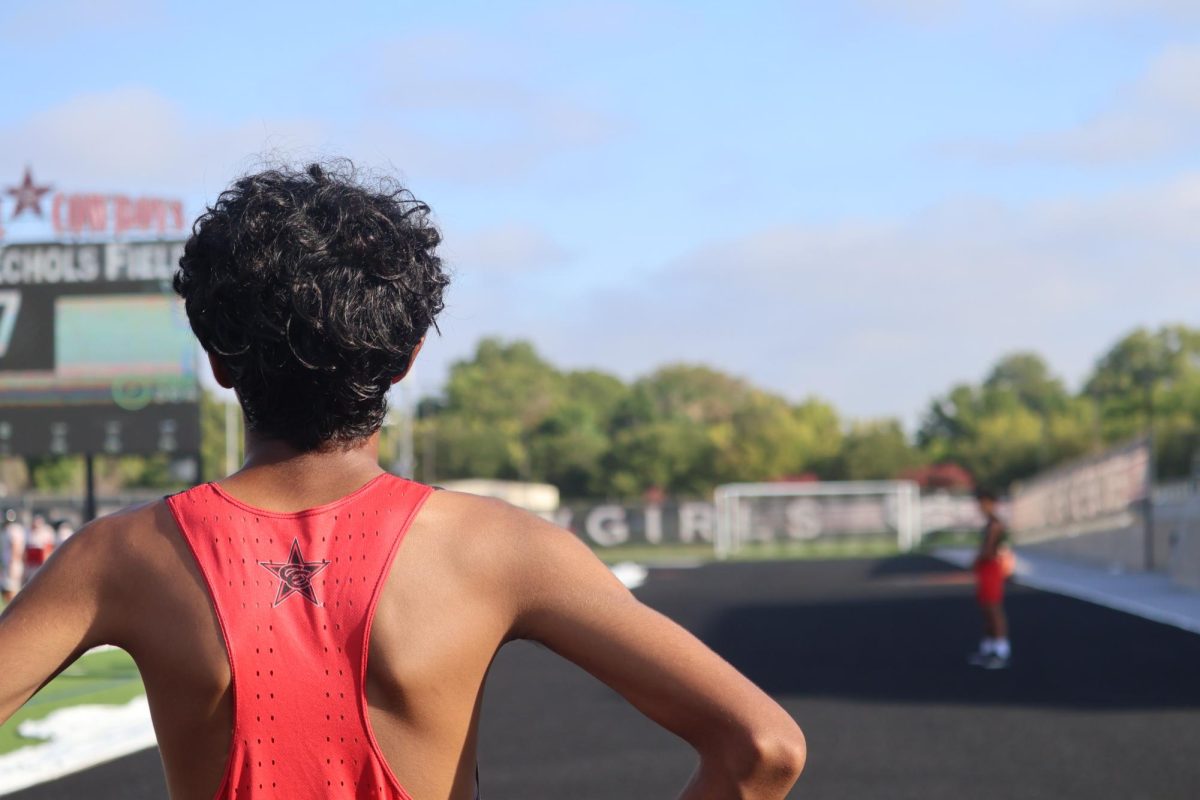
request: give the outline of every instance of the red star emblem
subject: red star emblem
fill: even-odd
[[[293,594],[299,594],[316,606],[321,605],[316,596],[311,579],[330,564],[329,560],[305,561],[301,553],[298,539],[294,539],[291,546],[287,562],[260,561],[256,563],[275,575],[280,581],[273,604],[275,608]]]
[[[15,218],[26,210],[30,210],[38,216],[42,217],[42,210],[40,204],[42,196],[51,191],[52,186],[48,185],[42,186],[35,185],[30,168],[26,167],[22,184],[7,189],[7,193],[16,199],[16,205],[11,218]]]

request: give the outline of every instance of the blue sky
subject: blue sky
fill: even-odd
[[[1200,242],[1200,4],[1175,0],[849,0],[839,3],[163,3],[144,0],[8,1],[0,12],[0,185],[16,183],[25,164],[59,189],[161,193],[183,197],[195,213],[234,176],[266,158],[300,159],[336,154],[399,175],[435,209],[456,279],[440,338],[430,342],[414,380],[428,393],[483,334],[528,338],[561,366],[604,368],[630,378],[672,361],[705,361],[796,399],[817,393],[854,416],[897,415],[912,423],[930,397],[960,380],[977,379],[1006,351],[1035,348],[1074,385],[1108,345],[1133,326],[1195,321]]]

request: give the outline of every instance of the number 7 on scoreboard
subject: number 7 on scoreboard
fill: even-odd
[[[0,359],[6,355],[15,328],[15,324],[21,303],[21,293],[17,290],[0,290]]]

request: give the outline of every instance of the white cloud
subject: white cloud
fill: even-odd
[[[1176,45],[1163,50],[1133,82],[1117,91],[1106,106],[1076,125],[1062,129],[1038,132],[1011,141],[971,141],[947,143],[941,148],[945,153],[1001,161],[1042,161],[1099,164],[1131,161],[1169,155],[1191,149],[1200,135],[1200,45]]]
[[[108,190],[130,188],[144,190],[214,194],[225,186],[231,176],[251,165],[251,159],[274,150],[283,152],[320,143],[323,134],[320,125],[306,120],[246,120],[230,125],[222,125],[189,116],[177,105],[151,89],[128,87],[102,92],[83,94],[31,116],[22,123],[0,130],[0,152],[15,160],[6,169],[11,173],[22,163],[34,164],[45,177],[63,184],[64,188]]]
[[[1082,18],[1105,18],[1129,16],[1160,16],[1170,18],[1187,18],[1194,19],[1200,17],[1200,7],[1192,0],[1009,0],[1010,6],[1017,11],[1051,20],[1067,21]]]
[[[163,4],[148,0],[59,0],[53,3],[34,0],[21,5],[11,2],[0,16],[0,40],[21,46],[40,46],[78,34],[94,34],[100,30],[116,28],[149,27],[163,23],[166,19]]]
[[[630,377],[672,360],[692,360],[713,364],[798,398],[818,392],[854,415],[899,414],[912,423],[931,397],[959,380],[979,379],[993,360],[1015,349],[1039,350],[1071,381],[1079,382],[1105,348],[1134,325],[1195,319],[1195,298],[1200,296],[1200,225],[1200,173],[1170,182],[1102,196],[1076,196],[1012,206],[968,198],[948,203],[907,219],[782,226],[700,248],[634,284],[625,283],[564,298],[555,307],[528,301],[530,285],[514,280],[506,293],[465,282],[454,301],[460,314],[445,319],[444,335],[427,365],[468,353],[479,335],[489,333],[532,339],[555,362],[568,366],[599,366]]]
[[[669,30],[678,35],[688,35],[695,31],[698,21],[703,17],[703,9],[697,4],[668,4],[639,2],[635,0],[583,0],[561,1],[529,10],[524,27],[536,36],[555,40],[569,37],[580,42],[593,41],[606,48],[618,46],[622,40],[636,39],[647,35],[656,36],[661,30]]]
[[[624,130],[626,123],[577,91],[546,91],[540,73],[547,65],[531,62],[532,56],[518,44],[460,30],[381,41],[347,57],[362,67],[357,72],[378,77],[365,90],[373,106],[371,127],[407,131],[409,148],[438,174],[462,180],[508,179],[526,172],[561,152],[592,148],[610,141]]]
[[[234,176],[264,161],[295,160],[331,155],[350,155],[363,163],[399,165],[406,174],[429,180],[477,184],[518,178],[564,148],[584,147],[604,140],[613,132],[608,120],[581,107],[530,96],[507,110],[504,98],[496,102],[495,113],[517,115],[511,124],[489,120],[487,125],[464,126],[465,132],[456,136],[429,127],[405,115],[389,117],[365,108],[366,121],[251,117],[222,121],[204,119],[151,88],[131,86],[77,95],[0,130],[0,170],[13,175],[26,163],[34,164],[39,174],[79,189],[160,191],[212,198]],[[471,107],[472,97],[498,90],[485,82],[459,85],[458,94],[447,92],[445,101],[462,110]]]
[[[1014,15],[1023,21],[1055,25],[1084,21],[1091,19],[1108,20],[1132,17],[1156,17],[1174,20],[1194,20],[1200,18],[1200,5],[1192,0],[1010,0],[973,4],[963,0],[858,0],[868,10],[885,13],[918,23],[940,23],[959,17],[973,5]]]
[[[445,231],[447,238],[442,253],[453,270],[508,275],[527,273],[563,265],[569,258],[567,251],[551,237],[534,227],[522,224],[510,223],[456,236],[450,231]]]
[[[887,13],[912,22],[921,23],[943,22],[956,16],[964,9],[963,0],[860,0],[869,10]]]

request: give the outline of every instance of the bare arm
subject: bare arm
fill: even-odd
[[[95,541],[101,533],[93,524],[59,547],[30,583],[18,593],[0,616],[0,724],[5,721],[46,682],[88,649],[105,641],[102,618],[102,583],[100,576],[104,562]]]
[[[575,536],[533,516],[510,509],[500,512],[510,533],[500,538],[513,544],[509,560],[512,589],[519,599],[512,636],[539,641],[609,685],[649,718],[693,745],[700,757],[700,766],[679,800],[777,800],[784,798],[802,770],[806,755],[804,736],[789,714],[744,676],[683,628],[639,602]]]
[[[998,554],[1000,542],[1003,535],[1003,525],[998,519],[991,519],[988,524],[981,545],[979,556],[980,559],[988,559],[995,558]]]

